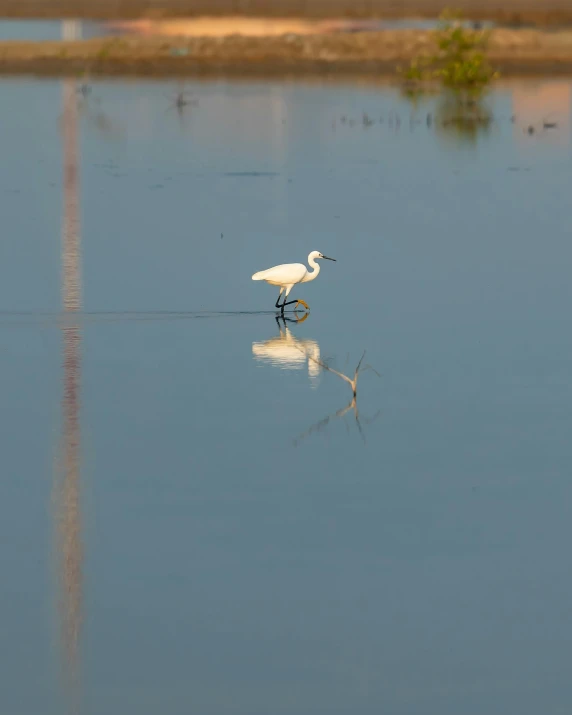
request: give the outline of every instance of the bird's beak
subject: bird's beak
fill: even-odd
[[[322,255],[322,258],[328,260],[330,260],[336,262],[336,259],[331,258],[324,255]]]

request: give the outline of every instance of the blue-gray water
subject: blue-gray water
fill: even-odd
[[[489,101],[494,120],[467,138],[437,119],[434,99],[413,108],[393,88],[364,83],[95,82],[86,98],[61,81],[3,80],[0,283],[0,418],[4,466],[0,487],[1,712],[12,714],[200,715],[374,715],[529,715],[570,713],[572,484],[572,383],[570,178],[570,82],[501,84]],[[302,261],[313,248],[333,257],[317,280],[293,292],[312,306],[308,320],[280,332],[273,315],[276,289],[250,280],[251,273],[282,262]],[[364,349],[372,367],[358,382],[359,429],[355,416],[348,385],[306,355],[350,374]],[[177,90],[199,103],[176,110]],[[542,128],[547,116],[559,126]]]
[[[62,37],[62,21],[58,20],[9,20],[4,18],[0,18],[0,40],[60,40]],[[80,23],[81,31],[81,35],[86,38],[107,34],[111,34],[114,31],[108,25],[102,22],[90,21],[83,21]]]

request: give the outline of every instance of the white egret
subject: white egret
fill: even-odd
[[[300,299],[288,301],[286,300],[294,285],[311,281],[315,279],[319,275],[320,267],[315,261],[315,259],[324,259],[334,261],[337,259],[330,258],[317,251],[312,251],[308,257],[308,264],[313,270],[311,273],[305,265],[300,263],[282,264],[256,273],[252,276],[252,280],[264,280],[269,284],[279,287],[280,291],[275,306],[276,308],[280,308],[283,314],[285,306],[293,303],[302,304],[306,309],[310,309],[306,302]],[[284,292],[284,301],[280,304],[280,298]]]

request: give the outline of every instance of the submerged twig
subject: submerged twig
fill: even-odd
[[[357,383],[359,375],[367,370],[371,370],[380,378],[380,374],[371,365],[367,364],[362,366],[366,353],[365,349],[355,369],[353,379],[343,373],[329,366],[323,359],[314,357],[302,348],[298,347],[299,350],[304,353],[308,361],[311,361],[325,370],[336,375],[349,384],[352,390],[352,399],[346,406],[340,409],[315,423],[307,430],[294,440],[295,447],[303,439],[313,433],[322,431],[333,419],[342,418],[351,410],[353,410],[356,423],[361,437],[364,443],[366,442],[357,406]],[[380,415],[379,409],[374,417],[368,420],[364,420],[366,424],[371,424]]]
[[[344,374],[327,365],[323,360],[315,358],[307,354],[307,358],[317,364],[324,369],[336,375],[349,384],[352,388],[353,398],[357,397],[357,383],[359,374],[368,370],[372,370],[380,378],[379,374],[369,363],[362,368],[362,363],[366,354],[365,349],[354,372],[354,377],[351,378]]]
[[[185,91],[184,85],[180,85],[174,98],[171,102],[169,109],[176,109],[179,114],[182,114],[187,107],[196,106],[199,104],[198,99],[194,98],[189,92]]]

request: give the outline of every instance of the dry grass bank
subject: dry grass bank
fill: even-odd
[[[503,0],[502,4],[493,0],[456,0],[452,3],[441,0],[0,0],[0,17],[55,18],[67,17],[111,19],[124,18],[137,18],[148,15],[158,16],[225,15],[239,14],[252,16],[321,18],[328,17],[436,17],[447,4],[463,10],[469,17],[515,23],[572,23],[572,2],[568,0]]]
[[[21,72],[39,74],[82,73],[105,74],[176,75],[224,74],[229,75],[254,75],[348,72],[353,74],[372,73],[388,76],[394,75],[396,67],[430,48],[432,33],[416,30],[400,30],[371,33],[267,36],[263,37],[245,37],[239,36],[182,38],[124,37],[93,39],[76,42],[0,42],[0,73]],[[572,74],[572,31],[546,32],[535,30],[497,30],[491,35],[490,58],[505,74]]]

